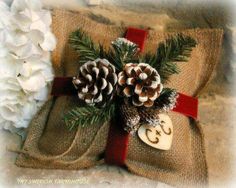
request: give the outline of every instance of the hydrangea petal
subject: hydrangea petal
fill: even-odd
[[[42,74],[36,74],[32,75],[32,76],[28,78],[22,77],[18,77],[17,79],[19,82],[23,89],[23,90],[31,92],[35,92],[39,90],[44,87],[45,87],[46,83],[44,77],[43,78]]]
[[[52,51],[56,46],[56,39],[54,35],[50,32],[48,32],[43,36],[45,37],[44,40],[40,45],[41,46],[43,50],[48,51]]]

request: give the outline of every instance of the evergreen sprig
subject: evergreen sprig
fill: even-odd
[[[192,49],[197,45],[196,41],[192,38],[188,36],[185,36],[181,34],[178,34],[168,39],[164,42],[160,43],[157,50],[156,55],[152,56],[153,55],[148,54],[144,57],[146,61],[147,62],[152,66],[157,69],[157,70],[161,77],[163,83],[167,82],[169,78],[172,74],[176,74],[179,73],[179,69],[177,64],[175,63],[178,62],[187,62],[191,54]]]
[[[79,56],[79,61],[81,64],[85,63],[90,60],[92,61],[98,58],[105,58],[109,60],[117,69],[117,70],[121,71],[124,65],[131,62],[138,62],[138,57],[136,56],[138,48],[137,45],[133,44],[127,43],[119,39],[115,41],[111,44],[113,48],[111,48],[106,52],[104,48],[101,44],[96,45],[88,35],[84,33],[81,29],[78,29],[70,35],[69,40],[69,42],[73,49],[78,52]]]
[[[70,45],[78,52],[80,59],[79,57],[79,61],[81,64],[85,63],[90,60],[92,61],[102,56],[103,50],[103,49],[102,45],[98,45],[94,44],[91,38],[81,30],[79,29],[78,29],[70,35],[69,40]]]
[[[155,106],[160,109],[163,109],[167,111],[171,110],[175,105],[176,104],[176,100],[178,95],[175,89],[169,88],[163,88],[163,89],[160,95],[155,101]]]
[[[71,130],[75,127],[80,126],[84,127],[84,126],[96,124],[101,124],[106,122],[111,119],[112,115],[113,117],[115,113],[115,104],[110,104],[101,109],[93,106],[79,107],[77,107],[68,112],[64,117],[64,121],[65,121],[67,127]]]
[[[124,65],[128,63],[133,63],[138,62],[138,57],[135,55],[137,55],[138,47],[136,44],[130,42],[122,41],[127,39],[119,38],[116,41],[112,42],[112,46],[113,48],[109,50],[107,54],[107,58],[114,64],[119,71],[121,71],[122,70]]]

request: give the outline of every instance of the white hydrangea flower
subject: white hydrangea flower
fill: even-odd
[[[50,82],[54,79],[53,71],[50,60],[50,52],[55,48],[56,42],[55,36],[51,33],[50,26],[52,22],[50,11],[42,9],[41,0],[14,0],[10,6],[1,1],[0,4],[0,129],[16,130],[14,128],[23,128],[27,127],[32,118],[43,104],[47,100]]]
[[[7,28],[10,24],[10,20],[9,19],[10,17],[9,8],[4,2],[0,2],[0,18],[4,18],[5,19],[0,19],[0,58],[2,58],[6,56],[8,51],[5,47],[5,42],[8,37],[8,33]]]
[[[17,13],[27,10],[29,10],[33,12],[42,11],[42,5],[41,1],[37,0],[14,0],[12,3],[11,7],[11,11],[15,13]]]

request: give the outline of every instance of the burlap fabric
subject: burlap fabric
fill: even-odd
[[[63,115],[70,109],[78,105],[77,97],[65,96],[55,98],[51,98],[36,116],[31,123],[27,138],[20,154],[17,159],[16,164],[23,167],[60,169],[79,169],[88,167],[99,164],[104,163],[104,153],[106,145],[109,127],[109,122],[102,125],[93,125],[71,131],[68,131],[62,119]],[[203,141],[203,134],[198,123],[181,114],[171,112],[170,116],[173,122],[174,128],[174,133],[172,146],[170,150],[166,151],[157,150],[145,144],[135,134],[129,138],[128,155],[125,163],[128,169],[134,173],[140,175],[177,186],[203,185],[207,183],[207,169]],[[53,29],[58,41],[57,47],[53,54],[53,65],[57,76],[72,76],[76,74],[78,65],[78,57],[68,45],[68,35],[77,28],[81,28],[90,35],[95,42],[99,42],[107,46],[115,39],[124,35],[126,28],[105,25],[91,20],[78,13],[61,10],[53,10]],[[172,76],[168,86],[175,88],[180,92],[188,95],[195,96],[202,90],[209,80],[218,61],[220,50],[222,35],[222,31],[214,29],[196,29],[182,31],[182,33],[195,38],[198,44],[194,50],[188,63],[179,63],[181,70],[180,74]],[[158,43],[174,33],[170,33],[150,31],[145,44],[145,52],[150,51],[154,52],[156,50]]]

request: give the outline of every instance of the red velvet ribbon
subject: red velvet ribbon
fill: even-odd
[[[128,146],[129,134],[124,130],[122,125],[117,125],[120,121],[116,119],[110,126],[105,154],[105,159],[106,163],[111,164],[122,166],[125,165],[125,161],[127,154],[128,150]],[[179,98],[178,96],[176,106],[172,111],[177,112],[192,118],[197,119],[198,113],[198,99],[186,95],[179,92]],[[72,95],[77,95],[77,92],[74,87],[72,83],[72,77],[55,77],[54,81],[51,94],[55,96]],[[139,46],[140,52],[143,52],[145,40],[147,36],[147,31],[145,30],[133,28],[128,28],[125,38],[135,43]]]
[[[129,27],[127,30],[125,38],[134,43],[137,44],[140,50],[140,52],[143,52],[145,40],[146,40],[148,32],[145,30]]]
[[[172,111],[180,113],[184,115],[192,118],[197,120],[198,116],[198,99],[181,93],[178,93],[179,97],[178,96],[176,106]]]
[[[51,95],[56,96],[64,96],[73,95],[77,95],[77,92],[72,82],[73,77],[55,77],[54,80],[52,88]]]

